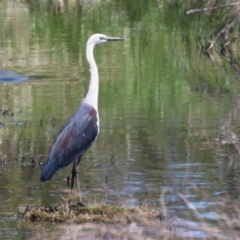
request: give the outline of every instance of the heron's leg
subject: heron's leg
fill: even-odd
[[[76,167],[76,160],[73,164],[72,173],[70,184],[70,188],[71,188],[69,195],[69,204],[71,202],[72,190],[74,186],[74,181],[77,174]]]
[[[80,183],[78,173],[78,166],[81,160],[81,157],[79,157],[76,165],[77,180],[77,185],[79,196],[79,203],[83,204],[82,203],[82,201],[80,189]]]
[[[77,186],[79,194],[79,201],[81,202],[78,202],[82,204],[80,189],[80,184],[78,176],[78,166],[80,162],[81,158],[80,156],[77,161],[76,163],[76,161],[73,163],[72,174],[70,185],[71,189],[69,195],[69,204],[71,201],[72,190],[74,186],[75,177],[77,176]]]

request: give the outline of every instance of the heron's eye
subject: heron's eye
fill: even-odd
[[[105,39],[103,37],[99,37],[100,41],[103,40]]]

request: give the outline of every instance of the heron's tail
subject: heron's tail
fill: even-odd
[[[45,181],[50,180],[57,170],[55,161],[52,160],[54,159],[48,158],[44,164],[41,170],[41,175],[40,177],[41,181]]]

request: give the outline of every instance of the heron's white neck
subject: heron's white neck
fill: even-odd
[[[89,104],[95,108],[97,111],[98,109],[98,98],[99,86],[99,82],[98,69],[95,61],[94,58],[93,52],[94,48],[94,44],[88,43],[87,42],[86,52],[87,60],[89,65],[90,77],[90,82],[88,91],[84,100],[82,101],[85,103]]]

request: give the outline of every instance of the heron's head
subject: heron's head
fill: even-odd
[[[88,40],[87,44],[97,45],[98,44],[110,41],[122,41],[125,39],[117,37],[113,37],[107,36],[103,34],[93,34]]]

